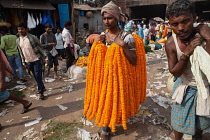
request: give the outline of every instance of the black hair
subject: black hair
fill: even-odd
[[[101,15],[104,16],[104,13],[108,13],[105,11],[103,11]]]
[[[18,27],[22,27],[26,29],[27,27],[27,23],[23,22],[19,22],[17,26]]]
[[[128,21],[129,19],[129,18],[128,14],[125,14],[125,16],[127,19]]]
[[[45,28],[52,28],[52,25],[48,23],[46,23],[45,26]]]
[[[193,2],[189,0],[178,0],[174,2],[170,5],[168,7],[166,11],[166,17],[169,19],[170,16],[174,16],[177,17],[187,12],[189,12],[193,14],[195,14],[195,6],[194,2]]]
[[[59,29],[61,32],[62,30],[62,28],[60,27],[56,28]]]
[[[5,33],[9,33],[9,28],[6,26],[1,26],[0,29],[0,31],[3,31]]]
[[[67,21],[65,21],[64,26],[64,27],[71,26],[72,26],[72,22],[69,20]]]

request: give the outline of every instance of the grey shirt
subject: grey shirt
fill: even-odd
[[[46,54],[48,54],[53,48],[54,47],[56,46],[49,46],[46,44],[51,43],[57,43],[56,40],[56,38],[54,34],[53,33],[47,34],[46,35],[45,33],[41,35],[40,38],[40,43],[44,50],[45,50]]]

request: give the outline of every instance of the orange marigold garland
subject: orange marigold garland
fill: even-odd
[[[134,35],[135,43],[136,47],[137,63],[135,66],[131,65],[125,56],[122,47],[114,43],[107,49],[103,43],[99,41],[94,42],[89,55],[88,60],[88,68],[87,77],[85,98],[84,109],[84,113],[89,121],[95,117],[95,124],[101,126],[108,126],[112,129],[112,133],[116,131],[116,124],[121,124],[126,131],[127,127],[126,123],[129,118],[137,113],[139,108],[139,105],[145,101],[146,95],[146,63],[144,47],[142,39],[136,35]]]

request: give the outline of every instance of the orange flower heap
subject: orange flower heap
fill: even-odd
[[[139,108],[140,104],[144,102],[146,97],[146,63],[144,47],[142,39],[138,35],[134,35],[136,49],[137,59],[137,63],[135,66],[131,65],[125,56],[122,48],[114,42],[108,49],[102,42],[98,41],[94,42],[92,46],[91,51],[88,58],[88,67],[85,98],[84,107],[84,114],[89,121],[95,117],[95,124],[101,126],[108,126],[112,129],[112,133],[116,131],[116,124],[121,124],[124,129],[128,129],[126,123],[129,118],[137,113]]]

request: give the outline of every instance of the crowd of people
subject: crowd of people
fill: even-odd
[[[90,36],[87,40],[87,44],[90,49],[87,78],[86,80],[87,84],[84,102],[84,114],[88,120],[95,118],[96,124],[102,127],[102,140],[109,140],[112,132],[116,132],[116,125],[121,124],[126,131],[126,122],[128,118],[138,112],[139,107],[146,99],[146,63],[144,45],[151,41],[156,41],[162,38],[167,38],[165,45],[165,50],[167,55],[169,71],[174,77],[174,83],[172,97],[171,123],[175,134],[175,140],[181,140],[184,134],[188,134],[192,135],[194,140],[202,140],[202,131],[210,126],[210,98],[209,94],[210,68],[206,65],[210,60],[210,29],[207,24],[196,23],[196,17],[194,3],[189,0],[177,0],[168,6],[166,13],[169,22],[153,22],[148,25],[144,24],[139,24],[135,27],[132,21],[126,15],[122,14],[120,9],[112,1],[102,7],[101,13],[103,22],[107,29],[99,35]],[[66,21],[63,30],[58,28],[55,36],[52,32],[52,27],[49,23],[45,25],[45,32],[40,36],[40,40],[33,35],[28,33],[28,29],[26,24],[22,22],[18,24],[18,36],[9,34],[7,27],[0,28],[1,33],[4,35],[1,39],[1,49],[5,50],[5,56],[0,49],[0,102],[9,99],[17,101],[24,105],[22,113],[25,113],[32,104],[30,101],[21,99],[11,94],[6,90],[5,79],[6,74],[10,74],[22,81],[25,82],[22,66],[32,72],[37,83],[39,99],[44,99],[44,95],[45,87],[42,81],[42,74],[45,67],[45,61],[48,65],[46,76],[50,76],[50,69],[54,67],[54,78],[59,78],[57,73],[58,67],[58,56],[62,58],[66,58],[67,69],[73,64],[78,57],[79,46],[75,44],[69,30],[72,26],[71,21]],[[118,24],[120,20],[126,24],[121,29]],[[17,73],[15,65],[19,68],[19,77]]]

